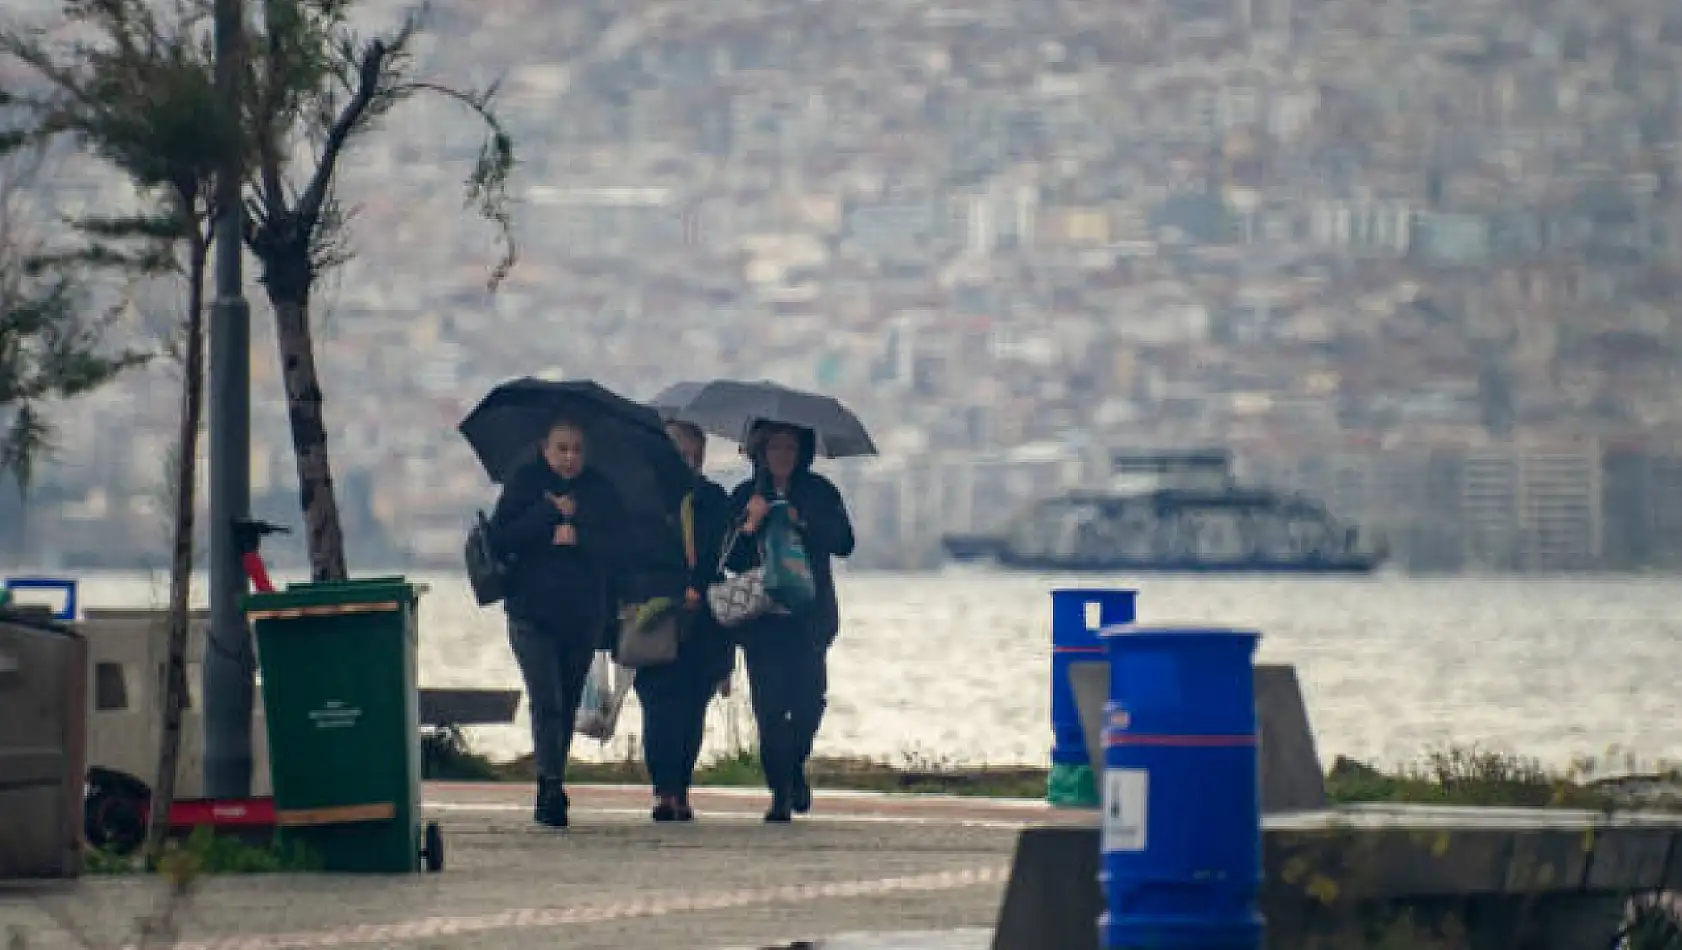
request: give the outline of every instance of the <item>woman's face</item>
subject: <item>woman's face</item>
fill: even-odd
[[[673,424],[666,427],[667,434],[671,438],[679,453],[692,470],[698,473],[702,471],[705,454],[705,438],[698,438],[692,430],[685,426]]]
[[[550,468],[558,475],[564,478],[576,478],[584,468],[584,437],[582,431],[571,425],[555,426],[548,434],[543,445],[543,455]]]
[[[794,433],[785,431],[775,431],[768,437],[765,447],[765,462],[768,470],[774,478],[785,479],[791,476],[798,463],[800,448],[798,436]]]

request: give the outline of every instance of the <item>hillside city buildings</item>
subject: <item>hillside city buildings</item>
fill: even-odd
[[[985,528],[1039,493],[1101,477],[1091,462],[1111,447],[1230,445],[1252,477],[1324,497],[1336,512],[1385,532],[1404,561],[1425,570],[1675,567],[1682,506],[1682,405],[1675,379],[1682,334],[1682,10],[1650,0],[1146,0],[1139,2],[732,0],[714,3],[459,1],[439,4],[420,59],[429,74],[472,82],[503,75],[501,110],[518,144],[522,263],[495,295],[485,292],[492,237],[455,199],[478,144],[476,127],[442,102],[416,102],[360,147],[344,183],[360,257],[324,284],[317,336],[340,486],[364,557],[455,561],[466,516],[492,493],[453,427],[482,392],[505,377],[541,372],[593,377],[642,398],[673,380],[735,374],[830,391],[854,406],[877,433],[883,459],[835,467],[865,525],[862,563],[926,563],[941,529]],[[65,409],[61,457],[27,531],[63,553],[157,548],[156,484],[176,405],[168,374],[153,372]],[[254,350],[257,495],[270,518],[295,521],[290,454],[271,342],[260,332]],[[121,183],[85,160],[67,160],[54,186],[53,211],[128,201]]]

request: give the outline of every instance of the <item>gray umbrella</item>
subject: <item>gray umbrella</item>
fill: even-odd
[[[689,422],[716,436],[742,441],[755,422],[776,422],[813,430],[819,453],[830,458],[876,455],[877,450],[863,423],[835,398],[786,387],[769,381],[714,380],[706,383],[690,381],[673,384],[654,398],[650,404],[667,419]]]

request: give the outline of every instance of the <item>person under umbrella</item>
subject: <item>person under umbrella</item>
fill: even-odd
[[[538,780],[534,820],[548,826],[567,827],[569,806],[564,781],[578,710],[589,669],[619,599],[667,590],[677,600],[689,579],[671,525],[694,477],[664,432],[658,414],[588,381],[556,382],[522,378],[496,387],[459,426],[492,478],[504,486],[488,524],[489,543],[507,567],[505,609],[511,644],[527,688]]]
[[[757,565],[762,553],[755,537],[765,525],[773,501],[785,502],[789,522],[803,541],[816,592],[812,603],[788,613],[768,613],[737,627],[749,679],[750,696],[760,739],[762,765],[772,800],[764,820],[781,824],[812,808],[812,792],[805,769],[827,705],[827,654],[839,632],[839,614],[831,558],[850,556],[855,546],[854,530],[840,492],[832,482],[810,469],[817,451],[817,435],[808,427],[763,421],[750,426],[744,447],[753,464],[753,476],[735,489],[730,503],[741,532],[730,553],[729,567],[740,572]]]
[[[674,661],[639,669],[633,683],[644,713],[644,758],[656,798],[651,817],[657,822],[685,822],[694,820],[689,793],[704,738],[705,714],[712,696],[727,685],[734,666],[735,644],[713,618],[705,600],[705,590],[720,578],[720,556],[730,525],[730,504],[724,489],[703,474],[706,435],[689,423],[668,422],[667,432],[694,472],[685,548],[692,575],[684,597],[686,629]]]
[[[489,521],[490,542],[510,561],[506,607],[511,645],[526,685],[538,779],[534,819],[545,826],[567,827],[569,802],[564,783],[578,708],[591,663],[610,615],[610,580],[622,555],[617,545],[626,515],[614,486],[587,466],[584,426],[564,417],[555,419],[543,441],[540,461],[522,467],[507,482]]]

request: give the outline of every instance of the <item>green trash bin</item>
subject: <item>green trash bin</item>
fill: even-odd
[[[398,576],[336,583],[293,584],[283,590],[246,596],[243,607],[255,633],[269,741],[270,765],[279,838],[301,844],[330,871],[396,873],[443,869],[442,838],[435,824],[422,825],[417,640],[417,606],[422,589]]]

